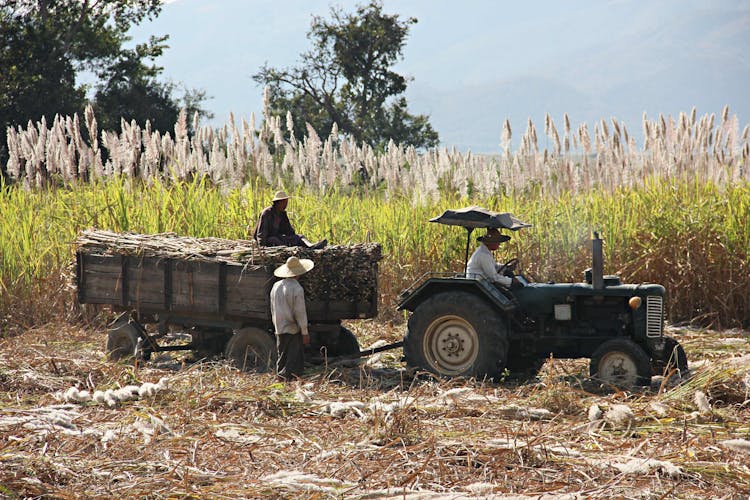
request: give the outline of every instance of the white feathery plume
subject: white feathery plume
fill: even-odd
[[[138,393],[141,398],[150,397],[154,396],[157,391],[157,385],[149,382],[146,382],[139,387]]]
[[[473,392],[471,388],[467,387],[461,387],[450,389],[440,394],[438,398],[454,403],[466,398],[468,394]]]
[[[623,474],[628,475],[649,475],[655,470],[671,477],[679,477],[682,473],[682,469],[670,462],[647,458],[648,459],[634,458],[625,463],[614,463],[611,465]]]
[[[295,389],[295,399],[300,402],[307,403],[311,402],[315,393],[313,391],[300,388]]]
[[[21,166],[19,151],[18,134],[13,127],[9,127],[8,130],[7,141],[9,158],[7,166],[7,171],[12,178],[18,179],[20,174],[20,164]]]
[[[97,403],[102,404],[105,402],[105,394],[104,392],[100,390],[95,390],[92,396],[93,401]]]
[[[589,422],[593,422],[600,421],[603,416],[603,412],[601,408],[600,408],[598,404],[593,404],[589,407],[588,414],[588,418]]]
[[[134,399],[137,399],[139,386],[133,385],[127,385],[123,387],[114,391],[114,396],[117,400],[122,401],[126,401]]]
[[[589,134],[588,127],[586,123],[582,123],[579,127],[579,134],[584,153],[587,155],[591,153],[592,149],[591,144],[591,139]]]
[[[512,136],[512,132],[510,122],[507,117],[503,123],[501,138],[501,147],[507,156],[510,152],[510,145]]]
[[[339,128],[336,122],[334,122],[331,129],[330,136],[334,142],[337,142],[339,138]]]
[[[498,486],[492,483],[480,482],[476,482],[466,486],[466,488],[472,495],[476,495],[480,497],[490,497],[497,487]]]
[[[340,418],[344,417],[347,413],[354,413],[360,417],[364,416],[362,410],[367,406],[363,403],[358,401],[349,401],[345,402],[330,402],[326,405],[325,410],[326,412],[335,417]]]
[[[294,134],[294,123],[291,111],[288,110],[286,116],[286,127],[288,132],[293,136]]]
[[[262,106],[262,110],[264,121],[267,121],[270,117],[270,88],[267,84],[264,88]]]
[[[634,422],[635,417],[631,409],[627,405],[619,404],[614,404],[604,413],[603,420],[615,428],[631,428]]]
[[[612,116],[611,120],[613,128],[613,136],[620,136],[621,132],[619,124],[617,120],[613,117]]]
[[[694,395],[694,401],[701,415],[707,415],[712,413],[711,407],[707,397],[705,393],[701,391],[696,391]]]
[[[115,395],[115,391],[112,389],[107,389],[104,393],[104,401],[108,406],[112,407],[116,405],[118,400],[117,399]]]
[[[559,135],[553,120],[550,117],[550,129],[556,154],[559,155],[561,152],[561,143]]]
[[[663,418],[667,416],[668,412],[668,406],[660,402],[652,401],[649,406],[655,413],[659,418]]]
[[[394,412],[405,406],[405,402],[398,401],[386,403],[387,402],[377,401],[373,401],[366,406],[367,410],[373,413],[383,415],[385,416],[386,420],[389,420]]]
[[[750,441],[743,439],[732,439],[719,442],[720,445],[734,451],[747,454],[750,454]]]
[[[609,130],[606,122],[603,118],[600,122],[603,142],[607,141],[609,137]]]
[[[175,135],[175,139],[177,142],[186,141],[188,138],[187,113],[186,109],[182,108],[179,113],[177,121],[174,127]]]
[[[79,391],[77,387],[73,386],[72,386],[63,393],[62,398],[65,402],[70,402],[77,401]]]
[[[664,115],[660,113],[659,116],[659,123],[658,130],[659,136],[663,142],[667,135],[667,128],[666,121]]]

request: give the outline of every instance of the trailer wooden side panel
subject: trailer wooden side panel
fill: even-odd
[[[80,303],[111,305],[144,313],[174,314],[183,317],[193,317],[271,322],[269,291],[277,279],[267,267],[250,267],[232,263],[163,258],[162,257],[78,252],[76,257],[78,298]],[[373,291],[371,301],[346,301],[323,293],[306,302],[309,322],[326,322],[373,317],[377,310],[376,295]]]
[[[78,293],[80,303],[116,305],[151,312],[161,312],[205,314],[224,314],[241,317],[246,316],[259,319],[270,318],[268,295],[274,279],[266,270],[245,270],[240,266],[217,263],[115,255],[99,255],[88,253],[79,253],[77,257],[78,265]]]
[[[216,313],[220,313],[220,299],[219,295],[223,292],[219,285],[220,264],[214,263],[191,261],[171,261],[172,270],[171,274],[172,294],[170,311],[175,312]]]
[[[87,254],[77,253],[77,289],[79,302],[94,304],[120,304],[123,295],[122,268],[120,263],[115,261],[112,256],[101,256],[93,254]]]
[[[249,317],[271,321],[269,293],[275,279],[271,273],[264,268],[255,270],[248,270],[241,266],[227,266],[226,283],[226,313],[238,317]]]
[[[157,310],[165,308],[165,275],[167,271],[167,264],[164,260],[152,258],[127,257],[127,264],[125,268],[125,280],[127,288],[127,299],[123,306],[130,306],[142,310]]]

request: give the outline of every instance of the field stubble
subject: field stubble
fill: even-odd
[[[0,351],[0,493],[9,496],[48,496],[63,498],[136,496],[158,498],[181,496],[226,498],[270,496],[284,498],[408,498],[569,495],[591,498],[743,498],[750,493],[750,361],[746,331],[675,330],[671,333],[686,347],[693,374],[679,385],[656,377],[651,388],[640,392],[615,392],[596,387],[586,379],[586,360],[548,360],[538,379],[491,384],[472,380],[435,380],[406,371],[400,361],[400,351],[380,354],[359,365],[336,363],[309,367],[302,382],[283,384],[268,375],[243,374],[218,361],[194,363],[164,355],[142,363],[109,363],[103,353],[103,324],[80,327],[59,322],[2,340]],[[64,392],[73,386],[91,391],[149,385],[163,379],[167,388],[111,403],[65,401]],[[395,340],[401,336],[400,329],[369,321],[349,324],[365,346],[378,339]]]

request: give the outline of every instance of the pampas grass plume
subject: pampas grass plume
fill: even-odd
[[[712,413],[711,407],[707,397],[705,393],[701,391],[696,391],[694,397],[694,401],[700,413],[700,414],[704,415]]]

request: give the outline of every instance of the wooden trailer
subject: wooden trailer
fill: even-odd
[[[222,353],[233,363],[244,370],[263,371],[273,368],[276,353],[270,309],[269,293],[274,281],[273,270],[291,255],[313,259],[316,268],[299,280],[305,289],[311,344],[310,349],[328,356],[359,353],[359,345],[353,334],[341,325],[342,320],[372,318],[377,314],[377,280],[378,262],[381,258],[380,245],[375,243],[345,246],[330,246],[322,250],[282,247],[263,248],[250,241],[188,238],[170,234],[146,235],[100,231],[84,231],[77,240],[75,281],[78,301],[83,304],[103,304],[123,313],[112,325],[108,333],[107,350],[113,359],[134,355],[150,356],[153,352],[173,350],[191,350],[202,356]],[[178,328],[191,335],[189,343],[180,344],[159,342]]]

